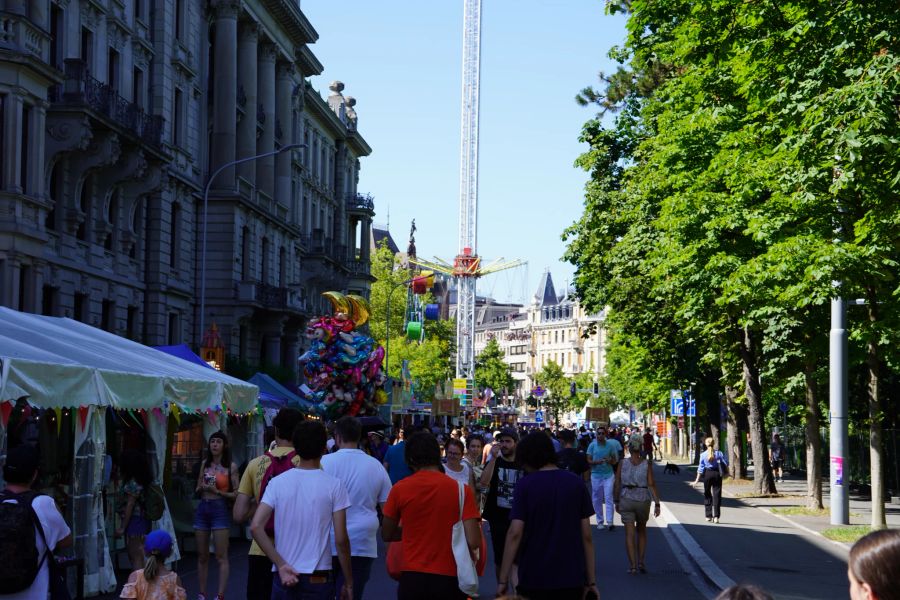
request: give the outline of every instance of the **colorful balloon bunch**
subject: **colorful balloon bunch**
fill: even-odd
[[[299,359],[311,393],[307,398],[315,403],[317,412],[328,420],[335,420],[345,415],[356,416],[377,414],[377,406],[387,402],[387,395],[383,387],[386,379],[382,366],[385,351],[372,338],[354,331],[368,320],[369,312],[368,302],[360,296],[343,294],[336,292],[327,292],[322,295],[330,301],[334,309],[334,316],[322,316],[309,323],[305,335],[310,341],[310,347]]]

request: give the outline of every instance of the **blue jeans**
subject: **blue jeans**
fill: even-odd
[[[367,557],[351,556],[351,565],[353,577],[353,584],[354,600],[362,600],[363,592],[366,585],[370,577],[372,566],[376,558],[371,557]],[[344,582],[343,574],[338,557],[333,557],[333,571],[336,575],[335,590],[335,597],[338,598]]]
[[[329,574],[325,582],[317,583],[313,583],[309,580],[314,576],[303,574],[298,575],[299,582],[296,585],[289,587],[284,586],[281,582],[279,574],[276,571],[273,575],[272,600],[334,600],[335,596],[335,581]]]

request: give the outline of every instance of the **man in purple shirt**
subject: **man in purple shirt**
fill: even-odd
[[[541,432],[533,432],[518,444],[517,455],[527,473],[517,483],[510,514],[510,523],[498,579],[497,597],[511,592],[509,581],[513,560],[518,557],[519,583],[515,591],[521,596],[534,600],[579,600],[598,596],[594,563],[594,551],[590,519],[594,512],[589,494],[581,478],[556,466],[556,454],[549,438]]]

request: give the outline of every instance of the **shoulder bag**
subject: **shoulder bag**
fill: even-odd
[[[472,558],[465,535],[464,524],[462,519],[465,495],[464,484],[457,482],[459,502],[459,519],[452,527],[452,549],[457,567],[457,576],[459,589],[468,596],[472,598],[478,597],[479,585],[479,580],[475,564]]]

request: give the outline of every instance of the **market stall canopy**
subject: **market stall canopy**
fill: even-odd
[[[249,412],[257,406],[258,390],[256,386],[121,337],[70,319],[34,315],[0,307],[0,402],[27,396],[32,404],[45,408],[72,407],[96,405],[127,409],[148,409],[164,406],[165,402],[176,403],[182,408],[196,411],[229,409],[235,412]]]
[[[286,406],[299,409],[304,412],[309,413],[314,410],[314,404],[297,395],[265,373],[258,372],[247,381],[259,387],[261,394],[265,393],[270,398],[275,398],[281,401],[280,407]]]

